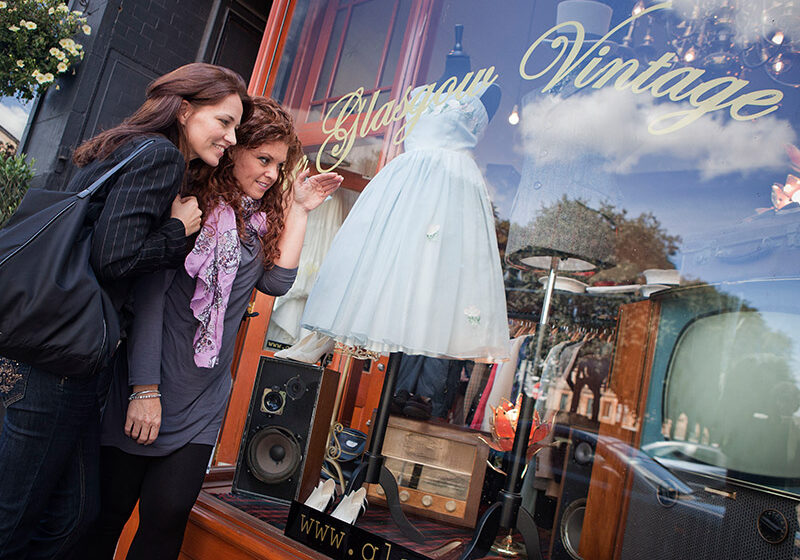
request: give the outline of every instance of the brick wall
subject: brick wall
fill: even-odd
[[[60,91],[52,90],[40,98],[34,109],[34,118],[23,145],[23,151],[36,160],[35,185],[63,189],[74,171],[70,161],[72,150],[81,142],[101,130],[117,124],[143,102],[145,86],[156,77],[183,64],[197,60],[208,22],[215,4],[214,0],[91,0],[86,10],[94,33],[82,40],[87,52],[75,75],[59,79]]]

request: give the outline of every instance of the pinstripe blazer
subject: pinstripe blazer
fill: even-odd
[[[94,225],[91,264],[101,283],[111,298],[117,310],[121,310],[128,296],[133,278],[163,268],[175,268],[182,263],[189,244],[182,221],[169,217],[171,204],[181,186],[186,165],[182,155],[176,146],[160,134],[154,143],[94,195],[88,218]],[[69,183],[68,190],[78,192],[133,151],[146,137],[141,137],[125,143],[104,160],[93,162],[79,170]]]

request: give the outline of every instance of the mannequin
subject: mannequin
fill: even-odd
[[[455,43],[453,48],[446,56],[444,72],[437,83],[441,84],[451,77],[455,77],[461,80],[467,73],[471,71],[471,63],[470,56],[463,51],[462,41],[463,31],[463,25],[457,24],[455,27]],[[486,109],[489,121],[491,121],[498,108],[501,97],[501,88],[494,82],[483,94],[480,99]]]

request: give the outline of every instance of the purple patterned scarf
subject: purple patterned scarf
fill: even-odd
[[[196,278],[196,286],[190,305],[193,315],[200,322],[193,340],[194,362],[199,367],[212,368],[217,365],[222,340],[225,314],[233,283],[235,279],[241,257],[241,249],[234,210],[226,203],[220,202],[210,213],[197,238],[194,247],[185,260],[185,268],[190,277]],[[255,212],[258,202],[243,195],[241,203],[244,218],[249,230],[261,237],[266,233],[266,218],[264,212]]]

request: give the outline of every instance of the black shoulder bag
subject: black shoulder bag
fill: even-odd
[[[120,335],[119,319],[110,299],[100,285],[90,264],[93,227],[85,223],[91,196],[108,180],[156,140],[152,139],[142,143],[128,156],[80,192],[76,193],[38,189],[29,189],[13,216],[0,232],[0,356],[14,359],[57,374],[79,377],[91,376],[106,364],[115,351]]]

